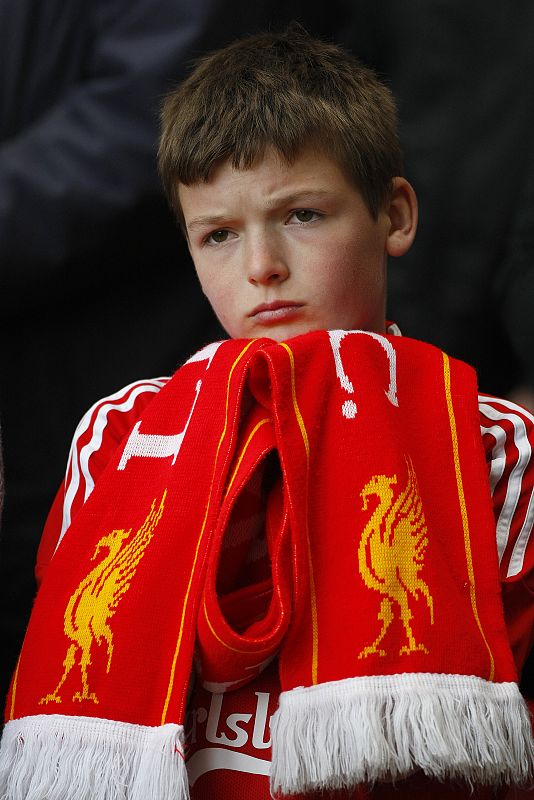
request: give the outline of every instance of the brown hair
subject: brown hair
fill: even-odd
[[[291,164],[305,145],[314,144],[336,161],[359,189],[374,218],[390,196],[392,178],[402,173],[402,157],[398,139],[395,102],[389,89],[379,81],[375,73],[337,45],[312,38],[300,25],[292,24],[282,33],[262,33],[245,37],[199,60],[190,76],[165,99],[162,110],[162,132],[158,156],[160,173],[169,202],[183,224],[178,194],[178,182],[187,185],[209,180],[213,167],[229,158],[236,169],[249,169],[270,145]]]

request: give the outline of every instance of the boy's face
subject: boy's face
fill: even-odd
[[[179,186],[179,195],[185,220],[190,250],[203,290],[225,330],[234,338],[269,337],[279,341],[316,329],[364,329],[381,333],[385,330],[386,261],[391,227],[390,215],[384,211],[374,221],[357,188],[347,180],[337,163],[319,151],[307,149],[291,164],[286,164],[276,151],[268,150],[264,158],[249,170],[235,170],[228,161],[218,166],[209,182]]]

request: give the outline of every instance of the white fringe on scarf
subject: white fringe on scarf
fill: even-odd
[[[419,769],[427,775],[442,780],[462,780],[471,786],[478,784],[527,784],[534,772],[534,746],[528,709],[515,683],[491,683],[479,677],[421,673],[354,678],[291,690],[280,694],[279,707],[271,721],[273,759],[271,771],[271,789],[273,793],[292,794],[316,790],[348,789],[362,783],[400,779]]]
[[[183,753],[184,739],[183,727],[173,724],[151,727],[101,719],[55,715],[37,715],[7,722],[4,730],[0,755],[0,800],[120,800],[188,800],[189,792]]]

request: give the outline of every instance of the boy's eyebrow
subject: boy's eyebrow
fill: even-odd
[[[324,189],[301,189],[286,195],[282,194],[268,200],[266,204],[268,208],[273,208],[281,205],[296,204],[323,198],[323,197],[332,195],[331,191]],[[187,229],[193,231],[202,228],[228,224],[229,215],[216,215],[211,215],[195,217],[187,223]]]
[[[297,190],[286,195],[282,194],[274,197],[266,202],[269,207],[278,205],[295,204],[316,199],[320,199],[326,196],[329,196],[333,193],[327,189],[303,189]]]
[[[197,217],[188,222],[186,227],[190,230],[194,230],[202,228],[226,224],[228,220],[228,216],[218,215],[209,215],[207,216],[203,216]]]

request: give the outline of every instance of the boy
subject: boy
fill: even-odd
[[[475,427],[463,412],[473,391],[451,389],[450,377],[471,388],[470,373],[427,346],[403,340],[385,320],[386,257],[403,255],[414,241],[417,219],[416,194],[403,176],[393,100],[374,75],[347,54],[292,27],[286,33],[252,36],[206,58],[165,102],[159,164],[167,193],[184,231],[203,290],[234,343],[209,345],[180,370],[190,399],[179,407],[167,378],[139,382],[96,404],[84,417],[75,435],[65,481],[50,513],[37,561],[42,620],[66,608],[57,647],[62,668],[38,701],[47,725],[56,708],[67,715],[52,738],[68,741],[73,757],[46,797],[66,797],[77,770],[86,771],[75,796],[109,796],[87,766],[89,760],[113,761],[117,742],[136,738],[125,713],[99,689],[116,670],[120,612],[134,590],[136,575],[152,555],[171,501],[145,463],[162,462],[183,470],[172,514],[194,513],[204,495],[194,486],[206,480],[208,503],[184,578],[169,572],[165,558],[143,599],[171,587],[160,606],[150,606],[153,617],[186,592],[161,731],[166,727],[182,640],[197,640],[196,659],[202,682],[191,680],[186,743],[175,739],[174,752],[187,761],[191,798],[269,797],[269,721],[285,683],[272,733],[277,745],[273,790],[311,797],[338,790],[343,797],[491,797],[500,783],[527,779],[533,752],[526,717],[513,688],[508,639],[520,673],[532,640],[533,547],[529,544],[533,520],[532,416],[509,402],[479,395]],[[30,742],[36,761],[48,745],[16,723],[36,712],[26,696],[24,655],[53,640],[52,624],[45,637],[34,631],[25,644],[8,702],[9,736]],[[130,757],[163,761],[158,776],[138,781],[128,753],[120,752],[125,798],[187,796],[152,743]],[[139,497],[147,482],[156,498],[134,537],[105,516],[130,471],[133,483],[124,498]],[[92,562],[65,592],[46,590],[58,562],[76,567],[76,543],[95,522],[99,532],[86,550]],[[490,530],[488,472],[492,491],[506,628],[493,576],[494,556],[481,532]],[[471,648],[492,664],[488,676],[470,677]],[[16,762],[17,783],[35,788],[47,770],[34,779]],[[442,526],[449,538],[441,560],[431,561]],[[220,461],[225,461],[218,509],[211,512]],[[487,462],[485,479],[478,471],[479,425]],[[438,390],[434,359],[445,366],[445,398]],[[217,368],[222,375],[216,401],[205,399]],[[390,448],[395,470],[370,465]],[[149,415],[166,391],[172,413]],[[335,695],[349,687],[370,686],[370,696]],[[309,646],[313,663],[309,680],[299,652]],[[189,437],[195,441],[196,456],[180,468]],[[75,675],[80,687],[68,707],[64,693]],[[463,626],[464,605],[443,607],[453,595],[465,600],[469,625]],[[90,750],[104,722],[106,749]],[[188,598],[198,595],[193,624],[188,628]],[[172,561],[188,563],[186,538]],[[222,434],[209,418],[224,407]],[[157,693],[159,684],[147,677],[144,694]],[[208,527],[221,547],[203,545]],[[346,658],[351,671],[340,680],[338,663]],[[460,509],[442,522],[450,498]],[[195,419],[205,407],[205,439]],[[505,692],[504,706],[493,699],[494,687]],[[328,638],[340,617],[343,625],[335,641]],[[118,561],[124,543],[139,543]],[[55,750],[46,756],[58,765],[64,756]],[[475,506],[477,534],[468,528]],[[180,434],[168,421],[179,414]],[[151,660],[144,647],[134,657]],[[228,429],[235,438],[225,451]],[[351,513],[349,529],[338,536]]]

